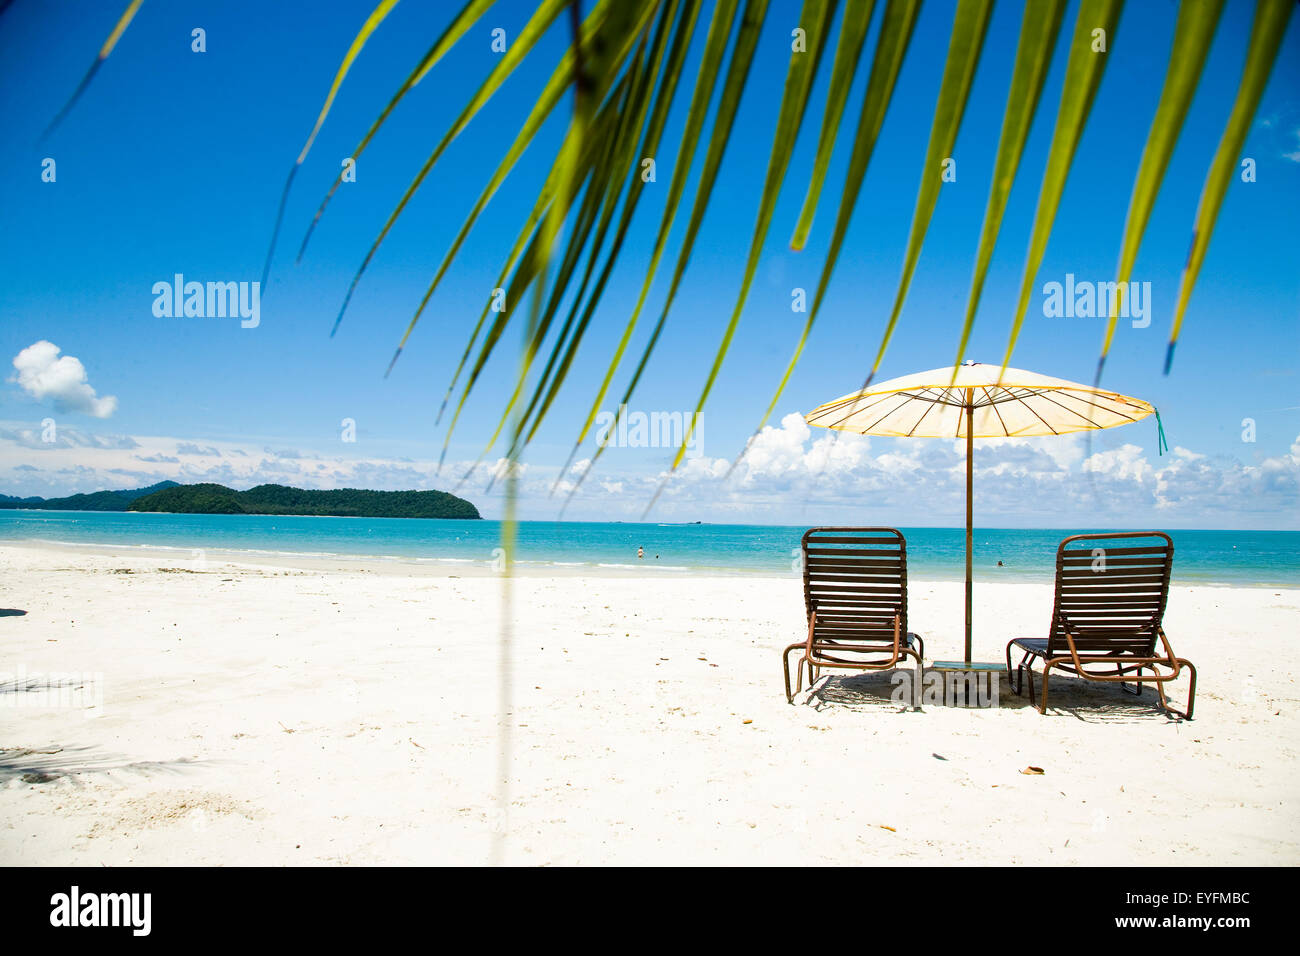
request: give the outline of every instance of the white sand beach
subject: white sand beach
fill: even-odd
[[[1144,696],[1056,676],[1050,715],[1041,716],[1002,682],[1000,706],[984,710],[934,706],[907,713],[890,701],[890,677],[836,678],[804,704],[785,703],[778,652],[805,631],[798,577],[532,576],[515,579],[508,814],[497,806],[500,578],[405,566],[239,565],[119,551],[8,544],[0,548],[0,707],[0,865],[477,864],[500,858],[511,864],[1300,864],[1300,695],[1294,663],[1300,590],[1174,586],[1165,623],[1176,650],[1201,670],[1194,722],[1172,721]],[[1051,606],[1051,586],[984,582],[976,587],[976,658],[1000,661],[1008,637],[1043,634]],[[961,584],[912,582],[910,616],[932,659],[961,656]],[[67,673],[103,676],[69,706],[58,706],[45,685]]]

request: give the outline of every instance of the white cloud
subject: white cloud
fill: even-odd
[[[1283,153],[1284,158],[1293,162],[1300,163],[1300,147],[1294,151]],[[1297,128],[1293,133],[1294,138],[1300,143],[1300,128]]]
[[[964,521],[965,443],[946,439],[890,440],[811,429],[795,414],[756,435],[747,455],[736,465],[727,458],[691,457],[671,476],[645,453],[638,460],[605,458],[581,485],[564,515],[575,520],[640,520],[649,501],[664,484],[648,520],[815,524],[960,525]],[[975,521],[984,526],[1103,527],[1296,527],[1300,522],[1300,438],[1271,456],[1259,455],[1248,462],[1183,449],[1154,459],[1135,442],[1102,449],[1095,435],[1088,455],[1086,435],[1042,439],[978,440],[975,449]],[[335,457],[317,449],[286,459],[264,442],[193,441],[166,437],[91,435],[68,426],[59,428],[56,442],[19,423],[0,422],[0,494],[53,496],[109,488],[140,487],[166,478],[184,483],[215,482],[242,489],[269,481],[309,488],[440,489],[467,497],[489,518],[503,514],[507,460],[449,461],[440,471],[435,460],[366,456],[363,446],[347,449],[358,457]],[[530,462],[517,471],[521,518],[554,519],[588,464],[582,459],[561,475],[559,463]]]
[[[88,382],[85,368],[79,359],[69,355],[60,356],[60,348],[48,341],[41,340],[19,352],[12,362],[18,373],[11,380],[38,401],[51,400],[58,411],[85,413],[97,418],[107,418],[113,414],[118,404],[116,397],[110,396],[98,397]]]
[[[200,446],[193,443],[181,442],[176,445],[176,453],[180,455],[210,457],[221,457],[221,452],[213,446]]]

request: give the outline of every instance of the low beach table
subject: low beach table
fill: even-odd
[[[994,663],[984,662],[936,661],[926,666],[926,670],[932,670],[948,672],[975,672],[1006,671],[1006,662],[998,662]]]
[[[1006,672],[1005,662],[936,661],[925,667],[925,671],[944,673],[943,706],[969,706],[968,693],[973,694],[977,706],[997,706],[996,678],[982,676]],[[968,675],[955,681],[950,681],[948,674]],[[957,697],[955,684],[960,684],[962,688],[960,698]],[[973,686],[968,683],[973,675],[975,682]]]

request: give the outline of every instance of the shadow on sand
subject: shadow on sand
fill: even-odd
[[[100,752],[94,747],[52,747],[37,749],[0,749],[0,787],[15,779],[31,784],[50,783],[65,777],[74,780],[88,774],[125,773],[144,776],[167,774],[177,775],[203,766],[209,762],[184,758],[165,761],[130,761],[120,755]]]
[[[1181,721],[1179,717],[1162,710],[1155,690],[1147,686],[1140,696],[1121,690],[1117,684],[1103,684],[1053,672],[1048,711],[1043,720],[1054,716],[1068,716],[1084,722],[1110,722]],[[844,707],[857,710],[888,712],[900,712],[908,698],[913,677],[910,669],[906,671],[863,673],[850,675],[824,674],[806,701],[818,711],[827,707]],[[1005,673],[999,673],[996,709],[1037,711],[1037,704],[1031,704],[1027,695],[1017,696],[1011,688]],[[962,707],[954,693],[945,693],[944,704],[923,701],[921,711],[942,706]],[[1041,673],[1036,673],[1034,679],[1036,695],[1042,693]],[[986,709],[971,703],[964,709]]]
[[[78,691],[84,689],[87,682],[84,678],[61,678],[53,679],[49,676],[37,676],[21,679],[4,675],[10,679],[0,680],[0,694],[41,693],[63,690]]]

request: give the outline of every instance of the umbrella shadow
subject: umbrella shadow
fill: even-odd
[[[913,677],[910,671],[888,671],[884,672],[868,672],[845,675],[830,674],[813,685],[806,702],[817,711],[827,707],[842,707],[859,710],[887,712],[898,712],[906,708],[910,700]],[[894,675],[902,675],[901,680]]]
[[[70,747],[53,746],[39,749],[25,748],[0,749],[0,787],[16,779],[25,783],[40,784],[67,778],[75,783],[84,775],[123,772],[147,777],[164,774],[183,775],[188,769],[201,767],[211,762],[186,758],[161,761],[131,761],[122,755],[103,752],[92,746]]]
[[[1147,686],[1140,696],[1121,690],[1117,684],[1100,683],[1062,674],[1053,674],[1047,716],[1068,715],[1082,722],[1099,723],[1140,723],[1154,720],[1177,721],[1182,719],[1161,709],[1155,690]],[[817,710],[829,707],[842,707],[864,711],[899,712],[909,700],[912,676],[910,670],[824,676],[809,693],[806,703]],[[942,701],[923,698],[921,712],[928,708],[1026,710],[1037,711],[1037,703],[1031,703],[1027,695],[1017,695],[1011,688],[1005,674],[1001,673],[998,679],[996,700],[991,702],[988,690],[958,696],[945,687]],[[1041,696],[1041,675],[1035,674],[1035,693]],[[894,674],[906,675],[901,683]]]
[[[0,608],[0,617],[14,617],[25,616],[28,612],[25,610],[10,608]]]
[[[1153,721],[1176,723],[1182,722],[1183,718],[1160,707],[1158,692],[1151,686],[1145,686],[1139,695],[1121,689],[1118,683],[1090,681],[1076,676],[1052,673],[1046,716],[1069,716],[1086,723],[1145,723]],[[1035,692],[1040,701],[1042,688],[1041,674],[1035,674]],[[1026,697],[1018,698],[1024,706],[1037,708]]]

